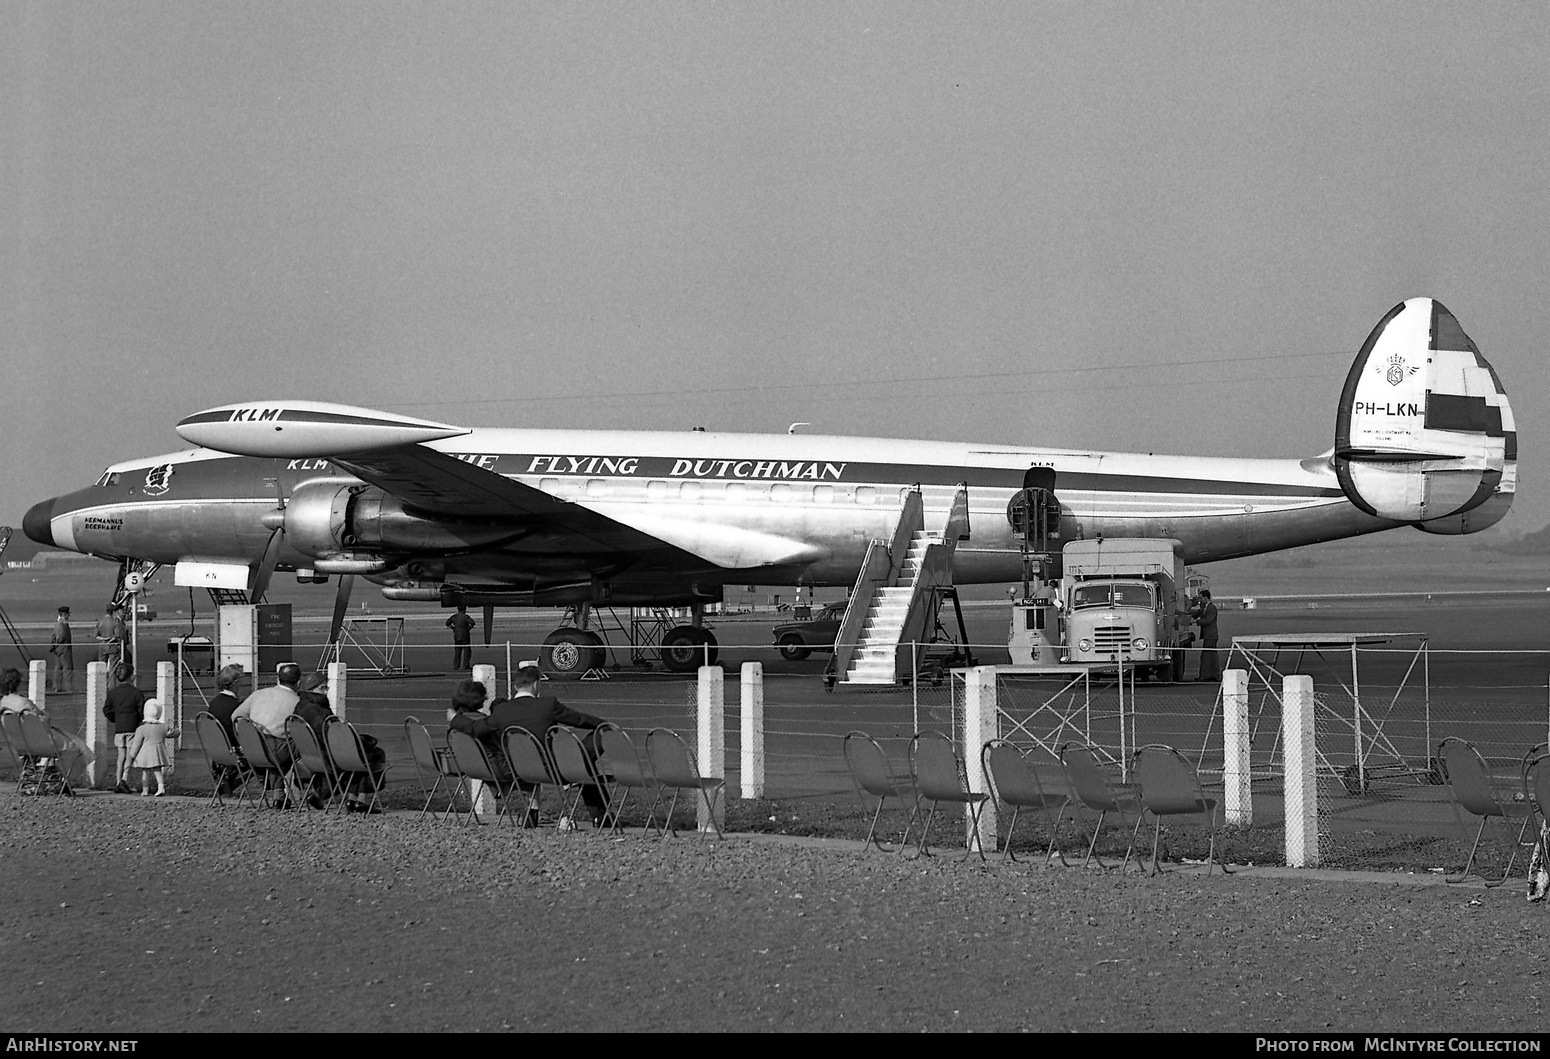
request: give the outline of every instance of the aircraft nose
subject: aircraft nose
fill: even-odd
[[[26,513],[23,520],[23,529],[27,537],[36,542],[50,547],[55,546],[51,524],[56,500],[52,498],[33,505]]]

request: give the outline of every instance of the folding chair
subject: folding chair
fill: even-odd
[[[447,733],[447,746],[458,775],[462,778],[481,782],[488,785],[497,802],[497,827],[509,806],[509,798],[514,787],[509,776],[495,762],[484,743],[468,733],[450,728]],[[477,799],[470,794],[468,811],[464,823],[477,819]],[[446,811],[451,813],[455,807],[455,797]]]
[[[21,794],[30,770],[35,766],[31,755],[27,753],[25,740],[22,734],[20,722],[21,714],[7,711],[0,714],[0,732],[18,768],[16,794]]]
[[[415,716],[409,716],[404,723],[404,730],[416,771],[416,778],[426,799],[419,814],[422,818],[444,781],[451,779],[452,799],[456,799],[460,775],[448,749],[436,747],[428,730]],[[423,778],[428,773],[436,777],[433,784],[427,789]]]
[[[371,795],[364,813],[378,812],[377,801],[384,783],[386,773],[391,770],[391,765],[383,764],[378,768],[373,768],[358,730],[352,723],[333,717],[324,723],[324,741],[329,763],[338,776],[339,797],[339,812],[343,813],[349,801],[347,794],[368,791]]]
[[[547,733],[550,758],[558,778],[564,785],[576,787],[567,814],[573,822],[576,818],[576,813],[584,797],[587,785],[595,787],[604,802],[603,819],[598,825],[600,829],[606,825],[611,800],[605,778],[582,736],[571,728],[561,725],[553,725]]]
[[[1530,859],[1528,896],[1531,901],[1544,900],[1550,890],[1550,832],[1550,770],[1550,757],[1545,744],[1538,744],[1525,755],[1522,769],[1523,797],[1531,809],[1530,824],[1536,814],[1539,820],[1533,851]]]
[[[233,769],[244,784],[253,771],[230,740],[216,717],[208,711],[201,711],[194,719],[195,730],[214,777],[216,769]],[[217,776],[210,804],[224,808],[224,801],[221,792],[221,781]]]
[[[1083,867],[1096,859],[1100,868],[1107,868],[1100,857],[1094,856],[1103,821],[1110,811],[1120,816],[1122,826],[1129,822],[1126,813],[1132,811],[1139,815],[1142,810],[1136,785],[1112,782],[1094,746],[1072,742],[1060,747],[1059,754],[1070,792],[1072,803],[1098,814]],[[1122,872],[1128,868],[1129,848],[1121,867]]]
[[[913,812],[898,846],[890,852],[875,835],[886,798],[893,797],[904,803],[906,796],[892,778],[885,753],[882,748],[871,736],[859,731],[850,731],[844,737],[841,747],[864,814],[868,809],[866,798],[870,796],[877,798],[863,852],[867,853],[874,844],[880,852],[900,854],[905,847],[914,817]],[[914,807],[918,812],[919,797],[914,799]]]
[[[597,730],[602,752],[597,767],[612,778],[613,788],[610,810],[610,833],[617,836],[622,830],[622,814],[632,790],[659,792],[660,787],[649,773],[632,739],[626,731],[610,723],[604,723]],[[644,826],[648,829],[653,827],[655,801],[653,801],[653,812],[649,813]]]
[[[1218,801],[1205,796],[1197,771],[1179,751],[1167,745],[1153,744],[1138,748],[1133,760],[1139,785],[1143,813],[1150,812],[1155,820],[1151,875],[1160,873],[1159,850],[1161,817],[1168,815],[1200,814],[1207,817],[1210,834],[1207,862],[1208,876],[1216,859]],[[1132,848],[1143,818],[1138,815],[1131,837]],[[1231,874],[1223,857],[1220,865],[1225,874]]]
[[[59,796],[71,796],[75,793],[68,777],[76,757],[63,733],[52,727],[42,715],[32,713],[8,714],[18,718],[23,753],[33,758],[33,772],[35,777],[34,796],[49,793]],[[45,787],[52,787],[52,791],[45,791]],[[45,760],[53,763],[45,766]],[[50,775],[51,768],[56,775]]]
[[[647,753],[654,775],[659,786],[657,794],[658,801],[666,789],[671,788],[673,793],[664,824],[663,837],[677,837],[672,824],[672,816],[681,792],[685,790],[695,790],[706,807],[711,826],[718,838],[725,838],[715,816],[715,797],[724,795],[724,779],[717,777],[704,777],[700,772],[694,755],[680,735],[670,729],[656,728],[649,732],[647,738]],[[655,801],[648,818],[654,816]]]
[[[528,797],[521,826],[538,826],[542,808],[542,789],[547,785],[564,788],[551,761],[548,749],[535,733],[519,726],[510,726],[502,732],[501,745],[512,775]],[[563,813],[563,791],[561,797]]]
[[[1052,854],[1059,854],[1063,865],[1067,863],[1057,844],[1059,824],[1069,800],[1068,796],[1047,794],[1021,748],[1003,740],[992,740],[985,743],[981,750],[982,763],[997,802],[1012,808],[1012,817],[1006,833],[1003,860],[1017,861],[1011,845],[1021,808],[1038,809],[1050,825],[1051,835],[1044,859],[1047,865]],[[1050,809],[1055,811],[1051,818]]]
[[[1505,871],[1499,881],[1485,880],[1486,887],[1498,887],[1506,882],[1532,815],[1530,806],[1527,802],[1503,801],[1492,787],[1486,763],[1473,743],[1458,737],[1448,737],[1440,742],[1438,753],[1451,794],[1455,817],[1464,836],[1468,837],[1467,827],[1459,813],[1460,808],[1482,819],[1463,870],[1459,875],[1446,877],[1447,883],[1459,883],[1469,876],[1487,822],[1495,816],[1505,820],[1518,815],[1524,818]]]
[[[323,807],[326,812],[336,796],[342,796],[344,783],[342,775],[332,766],[329,755],[313,730],[301,716],[292,715],[285,720],[285,731],[294,753],[293,774],[304,798],[316,797],[316,788],[311,778],[321,776],[326,793]]]
[[[968,791],[965,766],[947,736],[934,732],[919,732],[912,738],[909,750],[910,771],[917,796],[917,814],[920,802],[927,801],[931,803],[919,842],[918,853],[929,857],[928,834],[939,806],[943,802],[968,806],[970,814],[970,824],[962,860],[972,851],[978,851],[983,862],[985,858],[979,836],[979,817],[984,805],[989,799],[989,794]]]
[[[238,745],[249,766],[249,771],[239,791],[238,806],[242,805],[247,795],[248,781],[255,777],[261,780],[261,792],[255,808],[269,805],[269,796],[272,783],[277,783],[281,794],[274,807],[284,809],[286,804],[285,794],[287,769],[281,766],[275,752],[278,740],[262,731],[246,716],[235,718],[233,726]]]

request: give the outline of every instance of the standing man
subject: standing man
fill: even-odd
[[[1219,636],[1218,629],[1218,613],[1209,590],[1203,589],[1200,593],[1195,610],[1195,619],[1200,631],[1202,646],[1199,674],[1197,680],[1202,681],[1219,681],[1221,677],[1220,661],[1217,648]]]
[[[52,631],[49,651],[54,657],[52,677],[52,691],[65,694],[73,693],[73,648],[72,635],[69,623],[70,611],[69,606],[60,606],[58,610],[56,623]]]
[[[444,624],[452,630],[454,650],[453,670],[470,670],[472,666],[471,633],[476,623],[466,612],[466,605],[459,603],[455,612]]]
[[[106,663],[111,671],[121,658],[126,637],[126,629],[117,605],[111,602],[106,607],[103,617],[99,618],[95,628],[95,635],[99,645],[97,660]]]

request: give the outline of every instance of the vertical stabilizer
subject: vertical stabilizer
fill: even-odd
[[[1338,407],[1333,463],[1343,492],[1360,510],[1377,517],[1416,524],[1431,532],[1465,534],[1497,522],[1510,506],[1515,485],[1516,437],[1511,409],[1499,378],[1451,313],[1433,298],[1414,298],[1395,307],[1377,324],[1351,367]]]

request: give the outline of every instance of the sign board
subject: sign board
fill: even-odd
[[[183,561],[176,564],[174,572],[174,584],[181,587],[239,590],[245,591],[248,587],[250,572],[245,564]]]

